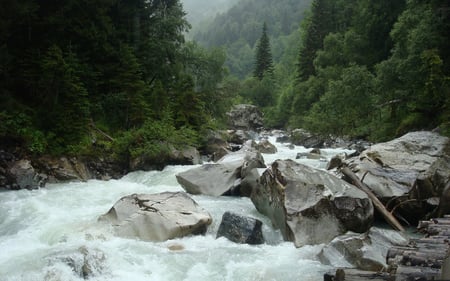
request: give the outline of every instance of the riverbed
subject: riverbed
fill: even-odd
[[[84,280],[73,263],[80,257],[80,248],[93,254],[88,257],[96,260],[92,264],[89,280],[155,280],[159,281],[200,280],[322,280],[323,273],[332,267],[321,263],[317,256],[324,245],[306,246],[298,249],[290,242],[283,241],[280,232],[272,227],[269,219],[258,213],[249,198],[197,196],[191,196],[198,204],[209,212],[214,219],[205,236],[195,236],[155,243],[117,237],[109,227],[97,221],[98,217],[108,211],[117,200],[126,195],[137,193],[156,193],[166,191],[184,191],[176,180],[175,175],[196,166],[167,166],[163,171],[140,171],[131,173],[118,180],[78,182],[58,184],[50,184],[38,190],[0,191],[0,281],[36,280],[57,281]],[[267,243],[260,245],[242,245],[231,242],[224,238],[215,238],[224,211],[231,211],[263,220],[263,233]],[[310,150],[299,146],[291,148],[284,144],[277,143],[278,154],[263,154],[267,165],[277,159],[295,159],[296,154]],[[327,163],[326,159],[297,159],[296,161],[318,168],[325,169]],[[339,149],[323,149],[322,154],[327,160],[336,154],[350,151]]]

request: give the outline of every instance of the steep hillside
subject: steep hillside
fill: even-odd
[[[209,47],[220,46],[224,46],[228,56],[227,61],[227,65],[231,73],[239,78],[243,78],[251,73],[254,57],[254,50],[255,44],[261,34],[263,23],[267,22],[268,32],[273,50],[275,63],[278,63],[282,58],[288,40],[287,37],[298,31],[300,23],[304,17],[305,11],[309,9],[311,0],[281,0],[277,1],[269,0],[242,0],[225,13],[217,15],[213,22],[198,27],[198,31],[194,34],[194,39],[202,45]],[[292,36],[298,36],[298,34]]]

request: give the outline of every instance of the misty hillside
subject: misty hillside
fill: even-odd
[[[201,0],[182,0],[181,2],[183,5],[184,10],[187,14],[186,18],[192,26],[191,33],[195,33],[199,25],[204,22],[213,20],[214,17],[219,13],[225,12],[234,5],[241,0],[207,0],[209,1]]]
[[[232,74],[238,77],[242,78],[246,76],[251,72],[253,63],[255,43],[261,35],[263,23],[266,22],[268,27],[268,31],[273,49],[274,59],[276,63],[282,60],[282,56],[285,52],[287,46],[293,42],[298,42],[299,36],[298,30],[300,24],[311,4],[311,0],[242,0],[226,12],[218,15],[214,18],[213,22],[198,27],[194,33],[194,39],[202,45],[209,47],[216,47],[221,46],[225,47],[227,54],[227,66]],[[295,41],[292,37],[296,37]]]

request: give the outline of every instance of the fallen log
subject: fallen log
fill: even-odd
[[[370,189],[367,185],[360,181],[360,179],[347,167],[341,168],[341,172],[351,180],[354,185],[363,191],[368,195],[375,207],[383,216],[390,225],[396,230],[404,232],[405,230],[395,217],[390,213],[376,196]]]

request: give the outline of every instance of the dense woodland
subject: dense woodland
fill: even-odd
[[[313,0],[244,0],[195,31],[195,41],[187,42],[184,37],[190,26],[180,0],[139,0],[127,1],[79,0],[57,1],[27,0],[2,0],[0,10],[0,138],[3,144],[20,145],[32,153],[73,154],[107,152],[121,159],[143,154],[158,157],[173,146],[200,145],[207,130],[221,128],[226,110],[235,102],[250,102],[264,109],[267,127],[286,128],[305,128],[318,133],[367,138],[376,141],[388,139],[411,130],[441,128],[441,133],[450,135],[450,79],[449,54],[450,8],[447,0]],[[260,72],[257,68],[269,60]]]
[[[0,11],[0,133],[3,143],[21,144],[33,153],[71,154],[94,153],[101,148],[124,160],[133,155],[144,154],[157,157],[174,146],[199,145],[204,131],[215,127],[218,119],[229,107],[226,90],[218,86],[225,73],[224,66],[225,54],[219,50],[206,50],[191,42],[185,42],[184,34],[190,28],[179,0],[132,1],[74,0],[65,1],[17,0],[3,0]]]
[[[433,129],[439,126],[442,134],[450,135],[450,108],[449,61],[450,3],[444,0],[371,1],[367,0],[314,0],[305,12],[302,5],[309,1],[294,1],[297,6],[287,0],[268,2],[258,9],[255,0],[244,0],[226,14],[219,16],[206,32],[200,31],[198,37],[200,43],[206,40],[206,46],[224,45],[228,56],[227,64],[232,75],[240,79],[239,94],[245,100],[265,108],[267,126],[285,128],[304,128],[318,133],[360,137],[376,141],[385,140],[412,130]],[[254,31],[246,32],[252,27],[262,29],[262,21],[266,21],[274,64],[274,74],[267,77],[255,79],[255,55],[258,51],[254,39],[247,33],[260,34]],[[299,19],[284,25],[284,20],[290,21],[292,17]],[[248,7],[254,7],[256,12],[252,15]],[[244,63],[248,66],[240,68],[238,63]],[[251,68],[249,54],[253,54]],[[302,22],[302,14],[307,16]],[[233,33],[233,25],[237,31]]]

